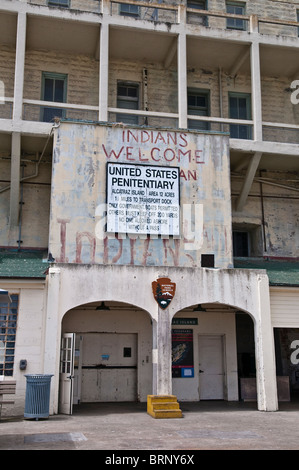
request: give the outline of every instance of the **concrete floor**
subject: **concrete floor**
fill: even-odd
[[[154,419],[146,413],[146,404],[134,403],[114,403],[84,404],[74,407],[73,416],[57,415],[36,421],[20,418],[1,418],[0,423],[0,450],[91,450],[114,451],[114,456],[123,455],[120,451],[127,451],[126,455],[138,455],[132,451],[152,451],[147,454],[169,450],[196,456],[196,450],[299,450],[299,403],[280,403],[280,410],[276,412],[261,412],[256,409],[256,403],[226,402],[202,402],[195,403],[180,403],[184,418],[178,419]],[[113,455],[105,451],[103,455]]]

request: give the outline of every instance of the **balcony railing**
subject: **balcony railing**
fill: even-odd
[[[13,98],[9,97],[1,98],[0,96],[0,119],[12,119],[13,115]]]
[[[90,12],[100,14],[106,13],[112,16],[122,16],[131,17],[137,20],[143,20],[155,22],[163,22],[171,24],[184,22],[201,26],[212,28],[226,29],[229,22],[238,24],[237,28],[229,27],[229,29],[236,29],[252,32],[252,17],[256,18],[254,29],[262,34],[277,35],[294,37],[298,37],[299,25],[295,18],[296,12],[294,8],[294,18],[284,19],[260,17],[256,15],[240,15],[232,14],[221,11],[202,10],[194,8],[190,8],[183,4],[178,5],[148,1],[126,0],[84,0],[84,2],[77,0],[26,0],[29,5],[49,6],[51,8],[58,8],[76,12]]]
[[[75,104],[71,104],[45,101],[31,100],[23,100],[23,119],[27,121],[53,122],[57,119],[83,120],[88,121],[98,121],[98,117],[99,107]]]
[[[99,122],[99,107],[79,104],[75,104],[24,99],[23,102],[23,113],[22,117],[24,121],[53,123],[57,119],[66,119],[72,121]],[[122,125],[130,124],[135,125],[162,128],[167,128],[178,129],[179,117],[178,113],[172,113],[108,107],[108,122],[117,122]],[[237,138],[243,140],[253,140],[253,128],[254,124],[253,120],[243,120],[212,116],[205,116],[187,115],[188,121],[192,121],[192,129],[207,132],[222,132],[230,134],[231,138]],[[295,144],[299,144],[299,124],[287,124],[285,123],[262,121],[263,133],[263,141]],[[8,97],[0,101],[0,120],[8,120],[12,119],[13,105],[13,98]],[[195,122],[198,121],[198,129]]]
[[[83,2],[79,0],[27,0],[27,3],[32,5],[47,6],[50,8],[61,8],[66,9],[72,11],[79,11],[84,12],[101,13],[101,0],[84,0]]]

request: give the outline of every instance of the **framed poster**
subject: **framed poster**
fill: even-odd
[[[172,329],[172,377],[177,378],[189,378],[194,377],[194,370],[193,347],[193,329]]]

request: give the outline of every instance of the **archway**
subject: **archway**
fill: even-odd
[[[99,402],[115,402],[146,401],[147,394],[151,393],[152,385],[152,362],[151,358],[152,342],[152,336],[151,319],[147,312],[131,304],[112,301],[99,301],[80,305],[73,308],[64,315],[62,322],[62,336],[68,333],[75,333],[74,380],[74,405],[82,403]]]
[[[255,376],[255,359],[254,324],[250,315],[232,306],[216,303],[203,303],[185,308],[176,313],[172,320],[172,378],[173,392],[180,401],[219,400],[236,401],[240,399],[240,379],[242,375]],[[245,359],[249,354],[251,370],[244,369]]]

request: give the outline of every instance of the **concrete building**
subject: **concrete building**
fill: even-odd
[[[86,402],[147,401],[147,395],[175,395],[179,401],[256,399],[258,410],[277,411],[280,400],[292,400],[299,389],[299,207],[298,203],[299,83],[299,46],[296,1],[261,0],[236,2],[222,0],[167,2],[88,0],[0,0],[0,290],[0,380],[16,379],[15,407],[3,406],[2,413],[23,414],[27,374],[51,374],[50,413],[71,413],[73,405]]]

